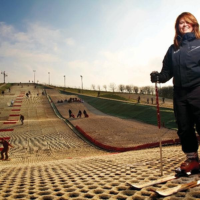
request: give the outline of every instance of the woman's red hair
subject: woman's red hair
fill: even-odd
[[[181,34],[179,30],[179,23],[180,19],[182,19],[183,18],[186,22],[191,24],[193,27],[193,31],[195,34],[196,38],[200,38],[199,24],[196,18],[191,13],[187,12],[184,12],[178,16],[175,23],[175,32],[174,43],[175,49],[179,49],[179,43],[177,39],[177,36],[180,35],[181,35]]]

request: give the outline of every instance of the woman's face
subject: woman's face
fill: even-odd
[[[193,27],[192,24],[189,23],[184,20],[184,18],[181,18],[179,22],[179,30],[182,35],[186,34],[184,33],[192,32],[193,31]]]

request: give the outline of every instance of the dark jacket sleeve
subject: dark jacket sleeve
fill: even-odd
[[[171,54],[173,49],[173,44],[168,50],[164,58],[163,62],[163,66],[159,76],[159,81],[160,83],[164,83],[171,79],[173,77],[172,66],[172,58]]]

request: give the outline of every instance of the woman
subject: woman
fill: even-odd
[[[199,170],[198,145],[198,141],[195,132],[195,124],[196,126],[196,130],[200,135],[200,34],[198,21],[196,19],[191,13],[185,12],[178,16],[175,23],[175,31],[174,44],[170,46],[165,56],[163,61],[163,65],[162,69],[160,73],[156,72],[155,71],[151,73],[151,82],[157,82],[164,83],[173,77],[174,89],[174,109],[178,127],[178,131],[177,132],[181,142],[183,152],[186,154],[186,159],[176,171],[177,172],[194,172]]]

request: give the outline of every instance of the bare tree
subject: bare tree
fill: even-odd
[[[103,85],[103,87],[105,90],[106,92],[107,90],[107,86],[105,85]]]
[[[97,88],[100,92],[100,85],[98,85]]]
[[[126,85],[126,88],[127,92],[131,93],[132,91],[132,87],[130,85]]]
[[[93,83],[91,86],[94,91],[95,89],[95,85]]]
[[[153,86],[150,86],[150,94],[152,94],[153,95],[155,90]]]
[[[125,86],[121,84],[117,87],[119,87],[119,91],[122,92],[125,90]]]
[[[138,94],[139,89],[138,86],[133,86],[133,89],[136,94]]]
[[[160,96],[165,97],[163,98],[168,98],[172,99],[173,97],[173,87],[172,86],[169,86],[165,87],[159,88],[159,92],[158,90]]]
[[[112,92],[115,92],[116,88],[116,85],[114,83],[110,83],[110,90],[111,88]]]
[[[147,94],[151,94],[151,87],[150,86],[146,86],[146,90]]]
[[[140,93],[143,94],[147,94],[148,88],[149,87],[145,86],[140,88]]]

